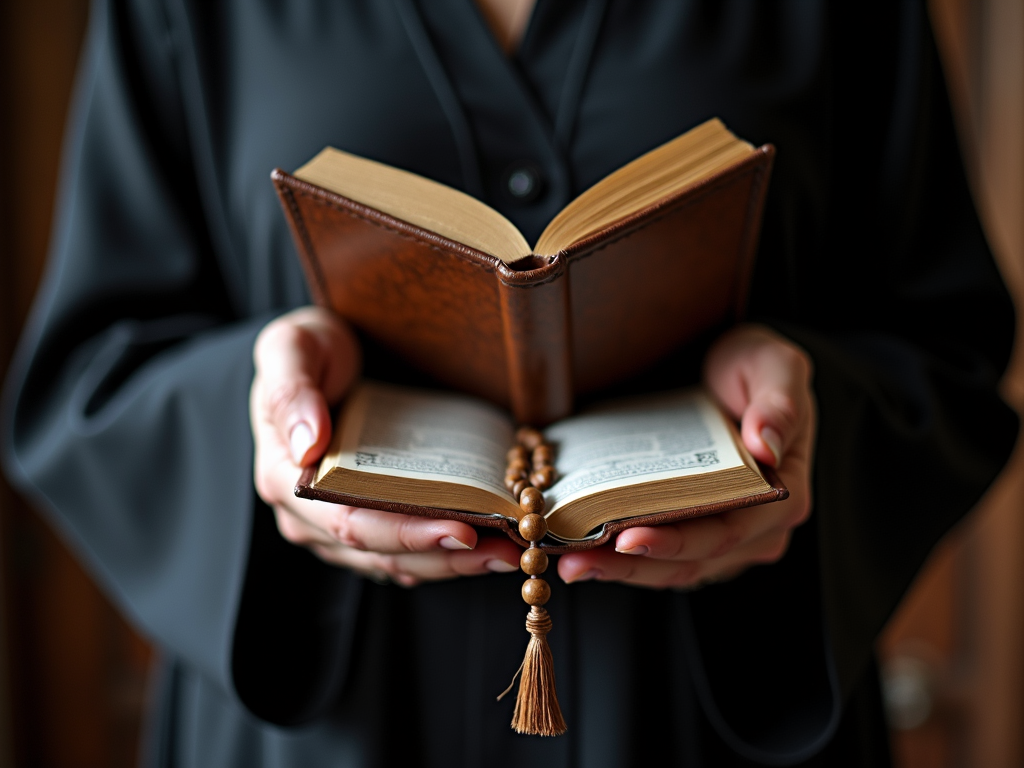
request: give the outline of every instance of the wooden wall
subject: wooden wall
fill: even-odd
[[[124,767],[134,765],[149,650],[120,617],[42,519],[0,481],[0,555],[2,586],[3,694],[0,731],[0,764],[62,768]],[[0,4],[0,135],[7,181],[0,192],[0,379],[38,282],[46,252],[59,155],[69,95],[87,15],[88,0],[9,0]]]
[[[902,705],[903,729],[894,729],[894,746],[900,768],[1024,766],[1024,544],[1024,455],[1018,451],[1013,464],[968,523],[941,545],[879,644],[892,694]],[[0,482],[0,765],[70,767],[134,765],[149,648],[117,614],[43,520]],[[2,374],[36,285],[45,255],[61,136],[71,82],[87,12],[87,0],[1,0],[0,11],[0,145],[5,146],[5,172],[18,182],[0,188],[0,367]],[[932,0],[931,6],[956,103],[971,176],[991,241],[1020,307],[1024,308],[1024,4],[1019,0]],[[1024,324],[1005,389],[1008,400],[1024,409]],[[928,712],[915,724],[906,704],[924,700]]]
[[[1010,768],[1024,766],[1024,446],[1020,441],[1011,463],[965,525],[944,541],[894,619],[880,645],[891,690],[905,707],[914,702],[914,692],[931,703],[931,712],[919,723],[897,716],[907,727],[894,729],[892,742],[901,768]],[[931,0],[931,13],[958,119],[958,128],[976,200],[1001,270],[1018,306],[1018,334],[1011,368],[1003,382],[1004,398],[1024,414],[1024,4],[1019,0]]]

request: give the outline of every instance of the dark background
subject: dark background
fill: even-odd
[[[899,768],[974,766],[1015,768],[1024,764],[1024,454],[1018,450],[1011,465],[966,524],[955,531],[938,549],[879,644],[890,703],[894,746]],[[0,479],[0,766],[82,767],[135,765],[146,694],[146,674],[153,652],[111,606],[49,526]],[[88,11],[88,0],[0,0],[0,144],[6,181],[0,188],[0,374],[2,378],[43,268],[68,101]],[[1024,4],[1018,0],[931,0],[930,7],[953,96],[969,171],[988,235],[1022,314],[1014,364],[1004,383],[1005,398],[1024,413]]]

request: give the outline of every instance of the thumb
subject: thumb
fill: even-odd
[[[799,437],[810,416],[810,364],[804,352],[788,345],[779,345],[773,349],[761,351],[746,369],[746,386],[749,399],[741,414],[741,436],[746,447],[756,459],[772,467],[779,467],[790,448]]]
[[[270,424],[297,466],[305,466],[318,459],[326,449],[331,437],[331,423],[327,398],[338,399],[354,377],[358,361],[358,349],[349,336],[316,327],[319,317],[299,315],[300,310],[273,321],[261,331],[254,349],[257,396],[254,403],[257,418]],[[338,375],[339,359],[354,360],[343,377]]]
[[[705,365],[705,382],[711,391],[725,407],[741,424],[741,436],[745,446],[758,461],[777,468],[804,427],[810,425],[813,411],[810,389],[812,369],[809,357],[803,350],[768,329],[755,326],[739,326],[719,339],[709,352]]]
[[[330,415],[323,394],[308,385],[271,390],[267,403],[269,418],[280,438],[288,447],[293,463],[298,466],[305,466],[322,456],[326,449],[331,435]]]
[[[772,467],[778,468],[797,434],[799,422],[793,401],[785,396],[774,393],[763,393],[761,397],[752,400],[743,414],[741,422],[741,436],[746,447],[757,460]]]

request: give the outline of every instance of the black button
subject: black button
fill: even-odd
[[[504,188],[513,200],[520,203],[526,203],[531,202],[539,196],[543,189],[543,180],[539,168],[532,163],[525,162],[512,165],[504,174]]]

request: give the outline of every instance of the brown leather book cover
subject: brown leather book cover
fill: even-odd
[[[549,553],[555,554],[592,549],[605,544],[618,532],[632,527],[660,525],[713,514],[728,510],[773,502],[788,498],[789,492],[772,468],[759,464],[761,472],[771,489],[762,493],[723,502],[694,506],[648,515],[629,517],[604,524],[588,539],[569,542],[561,541],[548,536],[539,545]],[[299,497],[404,514],[437,518],[458,520],[474,526],[496,528],[524,547],[530,544],[519,534],[516,522],[498,515],[484,515],[461,511],[398,503],[344,494],[312,486],[317,467],[312,466],[304,469],[295,488],[295,494]]]
[[[597,390],[640,371],[707,330],[740,317],[744,310],[774,147],[765,144],[739,163],[617,222],[551,257],[528,257],[511,267],[497,258],[298,179],[279,169],[271,174],[298,247],[316,303],[331,309],[400,358],[445,384],[512,410],[518,422],[543,426],[571,413],[575,394]]]

